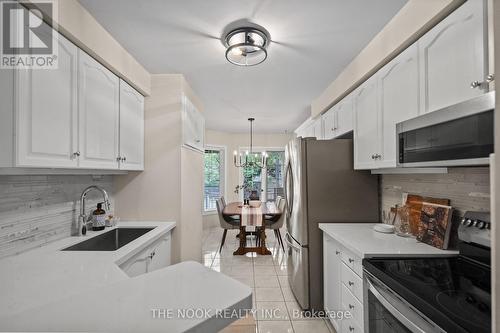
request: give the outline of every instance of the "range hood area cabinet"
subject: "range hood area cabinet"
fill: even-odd
[[[353,113],[352,96],[348,95],[343,99],[332,107],[320,117],[313,119],[310,118],[307,120],[295,130],[296,137],[313,137],[319,140],[327,140],[339,137],[353,130]]]
[[[61,35],[57,38],[59,45],[58,68],[50,70],[25,69],[7,70],[2,68],[0,79],[0,92],[3,103],[0,115],[0,174],[3,168],[74,169],[119,170],[143,170],[144,150],[144,97],[98,62]]]
[[[355,169],[397,168],[397,145],[396,124],[423,114],[485,94],[489,91],[487,54],[488,56],[486,17],[485,13],[486,5],[483,0],[465,2],[465,3],[358,87],[353,93],[354,117],[354,163]]]
[[[345,134],[353,130],[353,112],[352,95],[349,95],[336,104],[321,116],[321,120],[323,129],[323,134],[322,138],[326,140],[336,138]]]

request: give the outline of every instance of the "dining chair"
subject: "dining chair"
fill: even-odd
[[[272,229],[279,244],[282,248],[284,252],[285,251],[283,241],[281,236],[280,229],[283,227],[285,219],[285,215],[284,211],[285,207],[285,202],[286,201],[281,198],[280,198],[279,202],[276,203],[277,208],[281,211],[283,212],[277,220],[270,218],[272,219],[265,219],[266,227],[268,229]]]
[[[227,230],[234,229],[239,229],[239,225],[240,225],[239,221],[236,220],[230,217],[225,217],[222,213],[225,207],[223,198],[219,198],[216,202],[216,205],[218,213],[219,221],[221,228],[223,228],[223,234],[220,247],[219,252],[221,251],[224,244],[227,233]]]

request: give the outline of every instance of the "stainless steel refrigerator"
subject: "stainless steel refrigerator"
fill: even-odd
[[[318,226],[319,223],[379,222],[378,177],[367,171],[355,171],[353,164],[353,143],[351,139],[317,140],[313,138],[302,138],[298,137],[288,144],[285,150],[285,177],[286,223],[287,231],[285,238],[288,245],[287,250],[288,275],[291,288],[302,309],[323,310],[323,282],[322,233]]]

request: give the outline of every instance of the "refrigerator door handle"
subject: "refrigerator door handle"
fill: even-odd
[[[285,179],[284,194],[285,198],[286,206],[287,217],[290,217],[292,212],[293,204],[293,175],[290,161],[286,168],[285,175]],[[290,193],[289,193],[288,189],[290,183]]]
[[[291,236],[287,233],[285,235],[285,240],[289,247],[299,252],[301,252],[302,248],[299,246],[293,243],[293,240],[291,240]]]

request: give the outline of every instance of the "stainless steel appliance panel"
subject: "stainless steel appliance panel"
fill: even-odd
[[[287,145],[285,162],[286,167],[285,174],[285,189],[286,211],[286,220],[287,230],[291,237],[302,246],[308,245],[307,234],[307,223],[306,218],[307,214],[306,209],[306,196],[305,189],[306,183],[305,175],[306,160],[305,141],[308,139],[297,138]]]
[[[307,247],[303,247],[293,239],[291,237],[289,233],[285,233],[285,240],[287,244],[287,265],[289,272],[289,279],[290,287],[295,296],[296,299],[302,308],[306,309],[310,307],[309,300],[309,282],[308,269],[309,261],[308,257],[309,251]]]
[[[368,272],[364,271],[364,323],[365,330],[369,333],[402,333],[406,332],[421,333],[447,333],[402,298]]]

